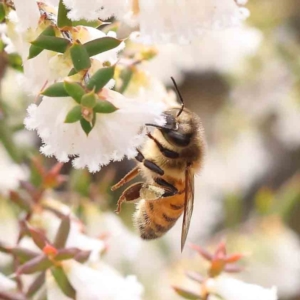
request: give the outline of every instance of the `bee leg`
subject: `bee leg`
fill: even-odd
[[[140,200],[140,191],[143,186],[144,183],[142,182],[138,182],[128,187],[121,195],[117,203],[117,209],[114,211],[118,214],[121,210],[121,206],[123,202],[134,202]]]
[[[151,135],[151,133],[147,133],[147,136],[155,142],[160,151],[165,157],[175,159],[179,157],[179,153],[176,152],[168,149],[163,146],[156,138]]]
[[[166,188],[165,192],[162,196],[162,197],[166,197],[173,196],[179,193],[178,189],[173,185],[161,178],[155,178],[154,181],[159,185]]]
[[[113,191],[119,188],[136,177],[139,173],[139,169],[138,166],[137,166],[128,173],[117,183],[111,187],[111,191]]]
[[[161,169],[157,164],[152,161],[145,159],[144,155],[137,149],[138,153],[136,157],[134,158],[140,162],[142,162],[144,165],[146,167],[152,171],[162,176],[163,174],[164,176],[164,170]]]

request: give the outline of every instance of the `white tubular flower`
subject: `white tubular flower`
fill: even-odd
[[[0,275],[0,291],[11,291],[16,289],[17,287],[16,282],[8,278],[4,275],[1,272]]]
[[[245,283],[239,280],[231,278],[221,276],[214,279],[210,279],[207,281],[205,286],[208,292],[219,297],[209,296],[208,300],[218,299],[221,297],[222,300],[277,300],[277,292],[275,287],[269,289],[263,288],[257,285]]]
[[[64,270],[71,284],[76,291],[77,296],[76,300],[93,300],[97,299],[114,300],[138,300],[142,299],[143,289],[142,285],[137,281],[135,276],[128,276],[124,278],[113,269],[108,266],[104,265],[99,269],[93,269],[85,265],[79,263],[73,260],[63,262],[63,266]]]
[[[221,1],[215,0],[178,0],[165,1],[155,0],[151,1],[145,0],[139,0],[140,13],[138,18],[140,23],[141,40],[146,43],[151,43],[156,42],[160,43],[173,42],[186,43],[192,41],[196,37],[200,35],[207,30],[216,29],[221,29],[237,25],[248,16],[248,12],[245,8],[241,8],[232,0],[225,0]]]
[[[136,149],[143,141],[144,136],[140,131],[141,127],[146,123],[153,123],[164,124],[164,119],[161,115],[165,106],[159,103],[148,102],[144,102],[128,99],[118,93],[107,90],[107,100],[119,109],[111,114],[97,114],[96,122],[94,127],[88,136],[84,133],[79,122],[68,124],[64,123],[67,114],[72,108],[76,106],[76,102],[70,97],[62,98],[51,98],[45,97],[39,106],[32,104],[28,109],[28,116],[25,120],[26,128],[30,130],[36,130],[41,138],[44,145],[40,148],[41,152],[47,156],[54,156],[61,162],[65,162],[69,161],[69,156],[78,156],[72,160],[75,168],[83,168],[88,167],[90,172],[96,172],[100,170],[101,166],[106,165],[111,161],[120,161],[125,155],[131,160],[137,153]]]

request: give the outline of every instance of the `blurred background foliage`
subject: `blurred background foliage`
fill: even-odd
[[[222,32],[218,33],[216,45],[205,37],[193,46],[196,54],[192,58],[192,64],[187,66],[183,51],[174,49],[173,54],[161,58],[167,65],[155,66],[155,61],[160,56],[160,47],[156,48],[159,54],[142,67],[151,69],[151,74],[159,78],[179,77],[180,88],[187,107],[196,112],[202,119],[208,145],[204,169],[196,178],[195,208],[190,230],[189,241],[202,246],[213,247],[224,237],[230,250],[247,253],[243,272],[238,276],[248,281],[268,287],[277,285],[281,300],[300,300],[300,217],[300,3],[296,0],[250,0],[248,5],[251,15],[247,22],[247,27],[256,30],[254,39],[257,46],[241,58],[237,57],[240,50],[252,42],[251,37],[243,38],[243,33],[232,37],[222,46]],[[113,214],[120,191],[111,194],[110,187],[135,165],[134,161],[124,161],[120,163],[113,163],[96,174],[91,174],[84,170],[75,170],[68,164],[63,166],[62,173],[69,176],[68,180],[53,191],[47,191],[50,195],[71,206],[76,215],[85,223],[87,232],[95,236],[106,236],[109,247],[103,259],[121,271],[136,274],[146,288],[145,299],[177,299],[171,285],[190,286],[190,282],[185,277],[185,270],[203,270],[203,264],[188,247],[180,254],[180,221],[166,236],[157,241],[145,242],[140,240],[132,228],[131,217],[135,206],[124,205],[121,215],[117,216]],[[32,162],[33,158],[40,160],[41,164],[49,168],[55,164],[54,159],[41,157],[38,153],[39,140],[34,133],[25,131],[22,124],[27,106],[35,97],[28,97],[18,86],[22,66],[18,55],[6,55],[2,40],[0,62],[1,91],[0,106],[0,138],[2,145],[0,149],[0,187],[3,195],[0,210],[0,231],[9,230],[6,223],[10,215],[19,216],[21,211],[9,201],[8,190],[18,188],[9,178],[27,179],[36,187],[41,186],[41,176]],[[8,263],[0,258],[0,271],[7,274],[11,270]],[[172,74],[168,64],[176,65],[176,74]],[[127,32],[129,28],[120,28],[120,34]],[[171,88],[170,81],[166,80],[166,84]],[[225,63],[226,67],[217,68]]]

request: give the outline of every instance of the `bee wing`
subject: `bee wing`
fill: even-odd
[[[191,171],[187,166],[187,168],[185,172],[185,199],[184,214],[182,227],[181,242],[181,250],[182,252],[186,241],[186,240],[189,228],[192,214],[193,210],[194,200],[194,175]]]

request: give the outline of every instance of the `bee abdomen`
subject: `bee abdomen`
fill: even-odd
[[[173,227],[177,220],[181,216],[182,210],[177,210],[175,213],[169,209],[167,209],[160,203],[155,203],[145,200],[140,202],[138,206],[135,214],[134,219],[136,226],[140,233],[141,238],[147,240],[155,239],[160,237]]]

